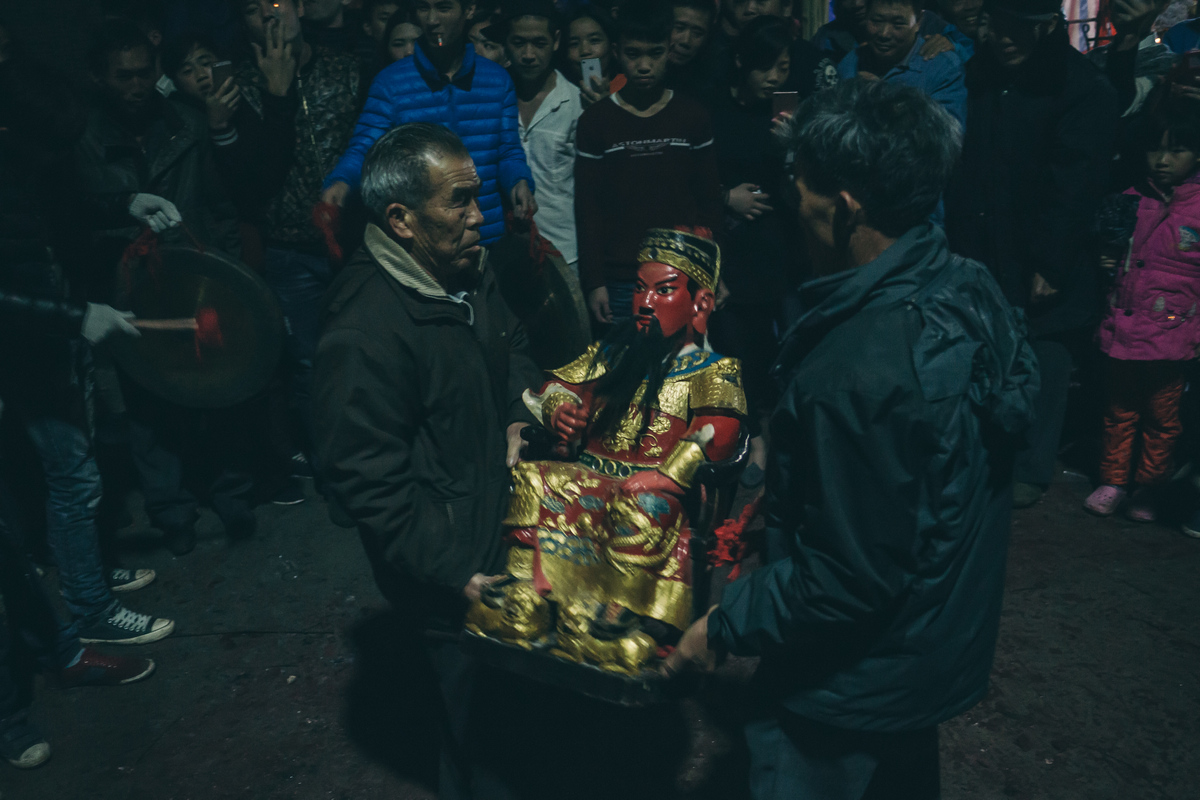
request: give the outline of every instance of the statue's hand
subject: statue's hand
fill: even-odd
[[[622,489],[626,492],[632,494],[651,492],[670,494],[676,496],[684,495],[684,489],[674,480],[656,470],[647,470],[633,475],[622,482]]]
[[[589,413],[587,408],[575,403],[563,403],[554,410],[550,422],[550,428],[565,441],[571,441],[581,436],[589,421]]]

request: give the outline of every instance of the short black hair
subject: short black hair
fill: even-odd
[[[561,18],[556,9],[553,0],[513,0],[505,5],[502,16],[488,33],[488,38],[503,41],[507,36],[514,20],[524,17],[543,18],[547,20],[551,37],[561,29]]]
[[[621,6],[616,20],[617,26],[617,40],[623,40],[657,43],[669,41],[674,22],[673,7],[668,0],[640,0]]]
[[[1136,138],[1142,150],[1158,149],[1165,133],[1170,146],[1182,147],[1200,154],[1200,103],[1190,98],[1165,95],[1161,101],[1148,111],[1142,114],[1136,124]]]
[[[470,156],[469,151],[458,136],[446,127],[432,123],[417,122],[400,125],[388,132],[371,147],[364,160],[362,171],[361,196],[371,220],[382,227],[386,222],[386,209],[390,204],[399,203],[414,209],[422,208],[434,193],[429,174],[429,155]]]
[[[563,27],[568,30],[571,24],[581,19],[589,19],[597,23],[609,40],[611,44],[615,44],[617,37],[616,25],[612,17],[591,5],[583,5],[570,17]],[[561,51],[565,53],[565,46]]]
[[[362,14],[363,18],[369,18],[376,7],[384,5],[396,5],[402,7],[408,6],[406,0],[364,0],[362,7]]]
[[[221,59],[222,53],[206,33],[195,31],[182,34],[163,45],[161,53],[161,65],[164,74],[172,79],[182,67],[185,60],[196,48],[205,48]]]
[[[671,0],[670,4],[672,9],[681,8],[686,8],[708,13],[711,21],[717,20],[717,4],[712,0]]]
[[[107,20],[101,25],[89,50],[87,59],[89,67],[93,74],[99,77],[108,73],[111,54],[145,48],[153,59],[155,49],[151,41],[136,23],[126,19]]]
[[[811,96],[801,106],[781,134],[793,161],[792,169],[812,192],[828,197],[847,190],[861,205],[868,224],[888,236],[898,236],[929,218],[936,208],[961,150],[961,125],[944,109],[920,89],[896,83],[856,78]]]
[[[919,18],[924,8],[923,0],[866,0],[866,6],[868,9],[873,6],[878,4],[899,5],[910,7],[915,15]]]
[[[788,52],[794,41],[791,25],[785,19],[769,16],[759,16],[750,20],[739,34],[733,45],[733,52],[740,64],[743,73],[753,70],[769,70],[784,52]]]

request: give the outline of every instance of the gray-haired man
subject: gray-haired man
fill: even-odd
[[[726,588],[720,606],[686,632],[666,669],[708,663],[720,652],[759,656],[765,714],[747,727],[754,798],[929,800],[939,795],[937,724],[978,703],[986,690],[998,627],[1010,513],[1015,435],[1030,423],[1037,368],[1020,320],[984,266],[950,254],[942,231],[927,223],[958,155],[960,135],[954,119],[918,89],[858,79],[808,99],[787,131],[801,222],[818,276],[801,288],[806,311],[786,334],[775,370],[785,389],[772,418],[765,511],[771,563]]]
[[[314,366],[314,426],[322,473],[332,493],[356,522],[381,590],[421,641],[439,678],[445,712],[440,793],[442,798],[470,796],[465,726],[474,670],[456,642],[466,605],[503,566],[501,522],[508,507],[509,469],[519,456],[520,429],[530,417],[521,400],[522,390],[541,383],[541,374],[527,354],[526,335],[502,299],[480,243],[479,177],[467,150],[455,134],[437,125],[416,122],[391,130],[372,147],[363,165],[362,197],[371,217],[364,246],[334,282]]]

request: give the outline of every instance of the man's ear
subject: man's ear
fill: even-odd
[[[460,4],[463,5],[464,15],[464,20],[471,20],[475,15],[477,11],[477,7],[476,3],[472,2],[468,4],[466,0],[460,0]]]
[[[739,56],[735,55],[734,59],[737,70],[742,70],[742,62]]]
[[[552,52],[557,52],[560,46],[561,36],[561,30],[555,32],[553,38],[554,40]]]
[[[838,193],[834,199],[833,217],[831,221],[833,232],[834,241],[840,246],[848,243],[856,228],[864,222],[862,205],[848,192],[844,190]]]
[[[401,239],[413,239],[415,235],[416,216],[413,210],[400,203],[392,203],[385,210],[388,231],[394,236]]]
[[[301,18],[304,17],[304,0],[295,0],[295,5],[297,12],[297,16]]]
[[[791,18],[792,14],[793,4],[792,0],[784,0],[781,6],[781,16],[785,19]]]

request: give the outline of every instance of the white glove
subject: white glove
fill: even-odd
[[[182,218],[175,205],[170,201],[156,195],[144,193],[139,193],[134,195],[128,209],[130,215],[139,221],[149,226],[155,234],[176,226],[181,222]]]
[[[81,335],[90,343],[94,345],[99,343],[115,333],[121,333],[139,338],[142,334],[130,321],[136,316],[131,312],[119,311],[108,305],[89,303],[82,322]]]

